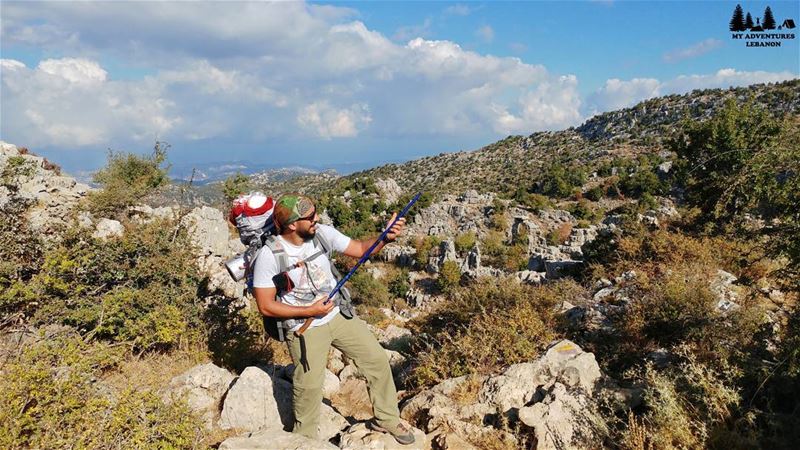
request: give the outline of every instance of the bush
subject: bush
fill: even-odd
[[[595,186],[587,191],[584,195],[585,198],[594,202],[601,200],[605,196],[605,192],[601,186]]]
[[[547,234],[546,238],[548,245],[555,246],[562,245],[567,242],[572,231],[572,224],[567,222],[560,225],[559,227],[552,230]]]
[[[391,277],[388,286],[389,293],[398,298],[405,299],[407,294],[410,289],[409,276],[408,270],[404,269],[400,270],[397,270],[395,275]]]
[[[113,367],[121,358],[120,349],[100,343],[88,344],[75,335],[57,336],[43,337],[20,353],[6,362],[0,384],[0,446],[7,448],[188,448],[198,445],[202,426],[183,401],[166,404],[153,392],[130,388],[115,392],[96,380],[104,371]]]
[[[586,180],[586,173],[584,168],[576,165],[568,166],[556,162],[548,165],[544,168],[542,173],[539,177],[540,189],[541,193],[552,197],[561,198],[565,198],[571,195],[575,188],[580,188]]]
[[[445,379],[472,373],[486,374],[504,366],[533,359],[556,337],[554,307],[563,298],[572,298],[584,294],[583,289],[575,283],[567,281],[556,282],[543,287],[533,287],[519,284],[510,279],[499,279],[483,278],[470,285],[456,289],[437,308],[433,313],[411,324],[418,332],[412,346],[412,352],[415,356],[411,380],[411,384],[419,387],[432,385]]]
[[[349,279],[349,285],[354,301],[358,304],[373,307],[387,307],[391,306],[391,297],[388,289],[386,285],[369,274],[365,271],[358,271]]]
[[[226,178],[223,183],[222,189],[226,202],[230,203],[233,199],[237,198],[241,194],[249,192],[253,187],[249,177],[238,171],[237,173]]]
[[[471,250],[475,247],[477,240],[476,232],[470,231],[465,233],[459,234],[454,240],[455,249],[461,253],[465,253]]]
[[[201,305],[197,303],[198,292],[202,293],[200,277],[196,268],[193,252],[185,232],[174,233],[175,224],[168,221],[155,221],[145,225],[130,225],[120,239],[99,240],[92,238],[89,230],[81,229],[69,230],[59,245],[45,255],[41,270],[31,278],[29,289],[39,297],[39,305],[33,317],[35,324],[59,323],[72,326],[95,339],[128,343],[140,351],[153,348],[171,348],[188,339],[196,339],[201,331]]]
[[[94,174],[93,181],[101,186],[102,190],[90,193],[89,200],[92,211],[98,214],[119,214],[128,207],[136,204],[149,194],[168,183],[168,166],[164,165],[169,147],[166,143],[156,142],[153,152],[149,157],[142,157],[130,153],[118,152],[109,152],[107,166]]]
[[[423,237],[417,237],[414,242],[416,252],[414,257],[417,267],[424,270],[428,263],[428,260],[432,254],[432,250],[437,249],[442,240],[435,236],[425,236]]]
[[[444,262],[440,270],[438,278],[436,280],[436,285],[439,290],[444,293],[450,292],[453,289],[459,285],[461,278],[461,272],[458,264],[454,261],[449,260]]]
[[[584,220],[593,223],[599,221],[603,216],[602,210],[596,209],[587,199],[581,199],[569,207],[568,210],[577,220]]]

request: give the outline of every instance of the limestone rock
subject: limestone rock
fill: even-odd
[[[292,421],[291,402],[291,384],[280,378],[271,378],[262,368],[250,366],[245,369],[230,389],[224,403],[219,425],[223,429],[230,429],[234,428],[252,431],[263,429],[280,430],[291,425]]]
[[[502,374],[488,379],[483,385],[479,394],[479,398],[481,402],[497,405],[503,412],[528,404],[533,400],[538,388],[550,382],[557,380],[568,386],[582,389],[591,394],[602,375],[598,365],[593,354],[585,352],[578,346],[569,340],[562,340],[551,346],[541,358],[533,362],[512,365]]]
[[[335,394],[339,390],[340,386],[340,381],[338,377],[332,372],[326,368],[322,389],[324,398],[329,398]]]
[[[380,179],[375,180],[375,186],[381,195],[386,204],[390,205],[396,202],[402,194],[402,189],[393,178]]]
[[[368,420],[374,417],[371,403],[369,398],[366,381],[354,378],[342,380],[341,388],[331,399],[332,406],[344,416],[349,418],[351,417],[356,420]]]
[[[365,423],[357,423],[345,431],[341,437],[340,448],[350,450],[390,450],[402,449],[405,450],[425,450],[429,448],[429,444],[426,435],[420,430],[412,427],[413,432],[415,439],[415,443],[408,445],[401,445],[390,434],[373,431],[369,429]]]
[[[338,435],[339,433],[350,425],[346,418],[340,414],[330,406],[324,403],[322,403],[320,411],[320,416],[318,436],[319,440],[328,440]]]
[[[95,232],[92,235],[94,238],[104,240],[114,237],[121,237],[124,233],[124,227],[119,221],[103,218],[97,223]]]
[[[563,384],[556,382],[546,394],[543,400],[530,406],[520,408],[518,415],[521,422],[534,429],[537,442],[536,450],[558,450],[566,448],[596,448],[600,446],[596,431],[603,423],[586,394],[582,392],[569,392]]]
[[[222,399],[236,377],[226,370],[211,363],[196,366],[172,379],[164,395],[165,400],[178,396],[185,396],[187,403],[191,410],[200,414],[203,418],[207,428],[211,428],[221,406]]]
[[[249,433],[239,436],[229,438],[222,442],[219,447],[220,450],[245,450],[270,449],[293,450],[320,450],[329,449],[334,450],[338,448],[331,443],[321,440],[312,440],[301,435],[281,430],[263,430],[253,433]]]
[[[228,225],[221,211],[207,206],[203,206],[194,209],[182,219],[182,223],[187,226],[192,244],[196,246],[200,256],[206,256],[210,255],[219,256],[227,256],[229,237]]]

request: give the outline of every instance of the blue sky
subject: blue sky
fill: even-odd
[[[796,34],[776,48],[747,48],[744,41],[733,40],[727,26],[737,2],[642,2],[620,1],[552,2],[344,2],[330,3],[194,2],[190,1],[20,2],[0,1],[0,139],[27,147],[77,172],[100,167],[108,149],[147,152],[156,138],[172,143],[170,158],[176,165],[241,160],[276,164],[357,168],[444,152],[475,149],[508,135],[560,129],[579,124],[596,113],[625,107],[647,98],[695,89],[778,81],[800,77],[799,29],[772,32]],[[800,25],[800,3],[794,2],[741,2],[742,7],[756,19],[769,4],[779,25],[788,17]]]

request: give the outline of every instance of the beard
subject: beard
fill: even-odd
[[[315,237],[316,231],[315,227],[313,230],[310,226],[310,228],[303,230],[298,230],[297,233],[304,241],[308,241],[312,240]]]

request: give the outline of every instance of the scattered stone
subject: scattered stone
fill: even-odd
[[[124,228],[120,221],[104,218],[99,220],[96,226],[96,231],[91,235],[97,239],[106,240],[115,237],[121,237],[124,233]]]

